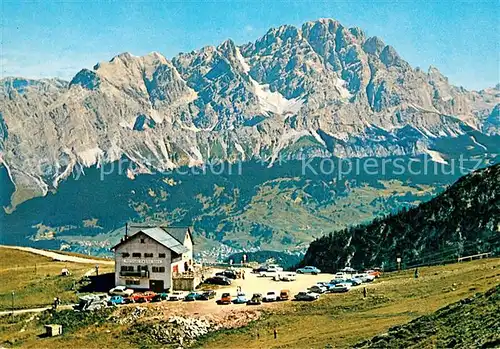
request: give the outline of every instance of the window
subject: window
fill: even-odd
[[[152,272],[157,273],[164,273],[165,271],[165,267],[152,267]]]
[[[138,280],[126,280],[126,284],[129,285],[140,285],[140,281]]]
[[[134,271],[134,267],[132,266],[121,266],[121,271]]]
[[[164,253],[160,253],[159,256],[159,258],[166,258],[166,254]]]
[[[145,253],[144,256],[146,258],[152,258],[153,257],[153,253]]]
[[[132,253],[132,257],[140,258],[141,257],[141,253],[134,252],[136,253]]]
[[[143,238],[140,239],[141,244],[145,244],[145,239]]]
[[[122,254],[122,258],[126,258],[130,256],[130,254],[126,252],[125,252],[123,253]]]

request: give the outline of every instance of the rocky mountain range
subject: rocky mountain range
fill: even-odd
[[[87,172],[124,159],[134,164],[126,173],[130,180],[159,171],[163,173],[186,167],[199,167],[212,162],[237,163],[264,162],[271,172],[279,162],[316,158],[373,158],[429,156],[433,161],[444,164],[461,155],[495,161],[500,145],[500,86],[477,92],[454,86],[434,67],[426,71],[412,67],[390,46],[377,37],[369,37],[358,27],[349,28],[332,19],[320,19],[297,27],[286,25],[271,29],[257,41],[239,45],[228,39],[217,47],[209,46],[168,59],[156,52],[140,57],[125,53],[77,73],[70,82],[54,79],[30,80],[19,78],[6,78],[0,81],[0,160],[13,187],[12,191],[6,189],[10,184],[2,184],[6,214],[11,214],[29,200],[57,192],[66,179],[76,172]],[[376,213],[387,213],[402,206],[395,204]],[[437,187],[448,184],[452,179],[440,181]],[[131,194],[127,200],[142,201]],[[161,209],[152,207],[148,215]],[[180,221],[171,215],[169,221]]]

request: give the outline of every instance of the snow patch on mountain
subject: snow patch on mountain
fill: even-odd
[[[104,152],[98,147],[94,147],[96,148],[92,148],[79,152],[77,152],[77,156],[81,164],[87,167],[89,167],[95,164],[99,164],[99,159],[103,156]]]
[[[303,101],[299,99],[286,99],[282,94],[277,91],[271,91],[268,84],[260,84],[249,75],[250,67],[241,54],[240,49],[236,47],[236,53],[235,55],[243,70],[247,74],[252,85],[254,94],[257,96],[262,112],[270,112],[275,114],[284,115],[290,113],[297,113],[300,109],[303,103]],[[342,81],[340,81],[341,88],[343,85]]]
[[[239,143],[235,142],[234,145],[236,149],[240,154],[241,152],[242,158],[244,161],[245,159],[245,153],[243,148]]]
[[[474,136],[472,136],[470,137],[474,144],[475,144],[487,151],[488,151],[488,148],[482,144],[477,141]]]
[[[428,154],[431,158],[431,160],[435,162],[444,164],[448,164],[448,162],[444,159],[442,154],[436,151],[428,149],[424,149],[424,152]]]
[[[340,78],[337,78],[335,82],[335,87],[339,93],[342,98],[347,99],[351,97],[352,96],[345,86],[347,86],[347,82],[344,80]]]

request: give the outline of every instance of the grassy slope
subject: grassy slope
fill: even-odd
[[[73,283],[77,281],[88,271],[95,266],[92,264],[80,264],[68,262],[56,262],[49,258],[22,251],[0,248],[0,310],[11,310],[11,292],[15,291],[15,308],[30,308],[50,305],[55,297],[59,297],[63,303],[70,303],[77,300],[76,292],[72,290]],[[70,277],[60,277],[61,269],[67,267],[72,274]],[[103,265],[100,271],[105,272],[111,270],[112,267]]]
[[[420,277],[417,281],[413,277],[413,271],[386,274],[376,283],[368,286],[369,298],[363,301],[361,288],[346,294],[327,295],[314,303],[302,303],[288,302],[275,307],[262,319],[247,327],[235,330],[218,332],[198,343],[198,347],[211,348],[323,348],[327,345],[342,348],[349,347],[358,342],[387,331],[390,327],[407,322],[422,315],[429,314],[446,305],[490,288],[494,285],[500,283],[500,259],[489,259],[451,265],[420,268]],[[108,322],[98,325],[84,326],[59,338],[38,339],[37,335],[43,332],[42,325],[35,320],[27,323],[21,320],[30,319],[27,315],[19,318],[17,324],[8,324],[5,318],[0,318],[0,345],[8,341],[26,348],[55,347],[60,349],[69,348],[103,348],[107,347],[136,348],[131,338],[125,335],[126,326]],[[275,327],[278,332],[278,339],[274,340],[272,332]],[[256,332],[260,332],[260,339],[256,339]]]
[[[314,304],[294,303],[268,315],[266,319],[257,322],[248,327],[236,330],[219,332],[206,338],[199,346],[205,348],[319,348],[328,345],[342,348],[351,346],[359,341],[387,331],[392,326],[407,322],[417,317],[428,314],[446,305],[478,292],[484,291],[500,283],[500,259],[490,259],[461,264],[420,268],[420,279],[413,279],[413,271],[387,274],[378,283],[368,286],[369,299],[363,301],[361,288],[342,295],[327,295]],[[273,339],[272,332],[275,327],[278,332],[278,340]],[[260,333],[260,339],[256,338],[256,333]]]
[[[391,328],[388,333],[377,336],[370,340],[359,343],[355,347],[364,348],[379,348],[384,347],[397,348],[429,348],[472,347],[491,348],[500,346],[500,289],[500,284],[484,293],[480,293],[451,304],[429,315],[420,317],[407,324]]]

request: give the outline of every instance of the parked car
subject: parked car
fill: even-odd
[[[125,304],[125,301],[123,297],[121,296],[111,296],[107,303],[109,307],[110,306],[124,304]]]
[[[379,278],[380,277],[382,273],[381,270],[377,269],[371,269],[373,270],[368,270],[364,272],[369,275],[373,275],[375,278]]]
[[[260,266],[252,269],[252,273],[257,273],[257,274],[263,271],[267,271],[268,267],[264,265],[262,265]]]
[[[315,285],[309,288],[308,289],[309,292],[317,293],[318,294],[322,294],[324,293],[329,289],[325,286]]]
[[[278,272],[283,271],[283,268],[277,264],[268,264],[268,269],[272,269],[278,271]]]
[[[347,292],[350,290],[351,286],[350,284],[346,283],[339,283],[329,290],[332,293],[342,293]]]
[[[231,304],[232,300],[230,293],[223,293],[221,297],[217,302],[217,304]]]
[[[199,300],[207,300],[215,298],[216,294],[216,292],[212,290],[207,290],[200,293],[199,294]]]
[[[129,297],[124,297],[123,300],[124,298],[124,303],[127,304],[134,303],[135,301],[133,297],[131,296]]]
[[[304,291],[302,292],[300,292],[294,296],[295,300],[300,301],[313,301],[318,299],[320,295],[316,293]]]
[[[278,295],[277,291],[270,291],[266,293],[266,294],[262,299],[263,302],[273,302],[277,301]]]
[[[254,293],[251,299],[247,301],[247,305],[260,305],[262,302],[262,294],[258,293]]]
[[[224,285],[231,285],[232,281],[228,278],[224,276],[216,276],[208,278],[205,281],[205,283],[209,284]]]
[[[364,283],[370,282],[374,281],[375,277],[376,276],[364,273],[359,273],[361,274],[357,274],[353,275],[353,278],[357,278],[361,280]]]
[[[364,282],[371,282],[375,280],[375,276],[370,274],[367,274],[365,275],[360,279]]]
[[[168,294],[164,292],[160,293],[157,293],[153,298],[151,301],[154,302],[158,302],[166,300],[168,300],[169,296],[169,294]]]
[[[276,265],[270,265],[265,271],[261,271],[260,274],[261,277],[275,277],[281,273],[282,271],[283,273],[283,268],[280,267]]]
[[[363,281],[361,279],[355,278],[352,278],[345,280],[350,283],[354,286],[356,286],[361,285]]]
[[[168,301],[179,301],[184,299],[185,297],[185,293],[180,291],[173,291],[169,296]]]
[[[107,306],[110,298],[107,294],[93,294],[79,297],[79,303],[73,306],[74,311],[91,311],[101,309]]]
[[[138,297],[138,299],[136,302],[142,303],[147,302],[151,302],[156,295],[156,293],[151,291],[147,291],[143,293],[142,296]]]
[[[236,297],[232,302],[235,304],[243,304],[247,303],[248,299],[247,299],[245,294],[240,292],[241,293],[238,293]]]
[[[184,301],[194,301],[199,299],[200,295],[199,293],[195,292],[191,292],[184,297]]]
[[[281,272],[274,276],[274,280],[277,281],[295,281],[296,279],[296,273],[294,272]]]
[[[118,296],[127,297],[131,296],[131,295],[135,292],[131,289],[126,288],[126,286],[116,286],[109,291],[109,295],[113,296],[114,295]]]
[[[301,274],[309,274],[316,275],[320,273],[321,271],[321,270],[313,266],[305,266],[305,267],[297,269],[296,272],[296,273]]]
[[[290,299],[291,295],[290,290],[286,289],[282,289],[284,290],[281,290],[279,295],[278,298],[279,301],[286,301]]]
[[[132,301],[133,302],[135,303],[142,302],[140,301],[143,296],[143,293],[139,292],[135,292],[137,293],[134,293],[129,297]]]
[[[225,271],[218,272],[214,275],[216,276],[220,276],[225,277],[231,279],[235,279],[237,278],[237,274],[236,271],[232,270],[223,270]]]
[[[334,279],[346,279],[353,276],[346,274],[342,272],[338,272],[334,275]]]

